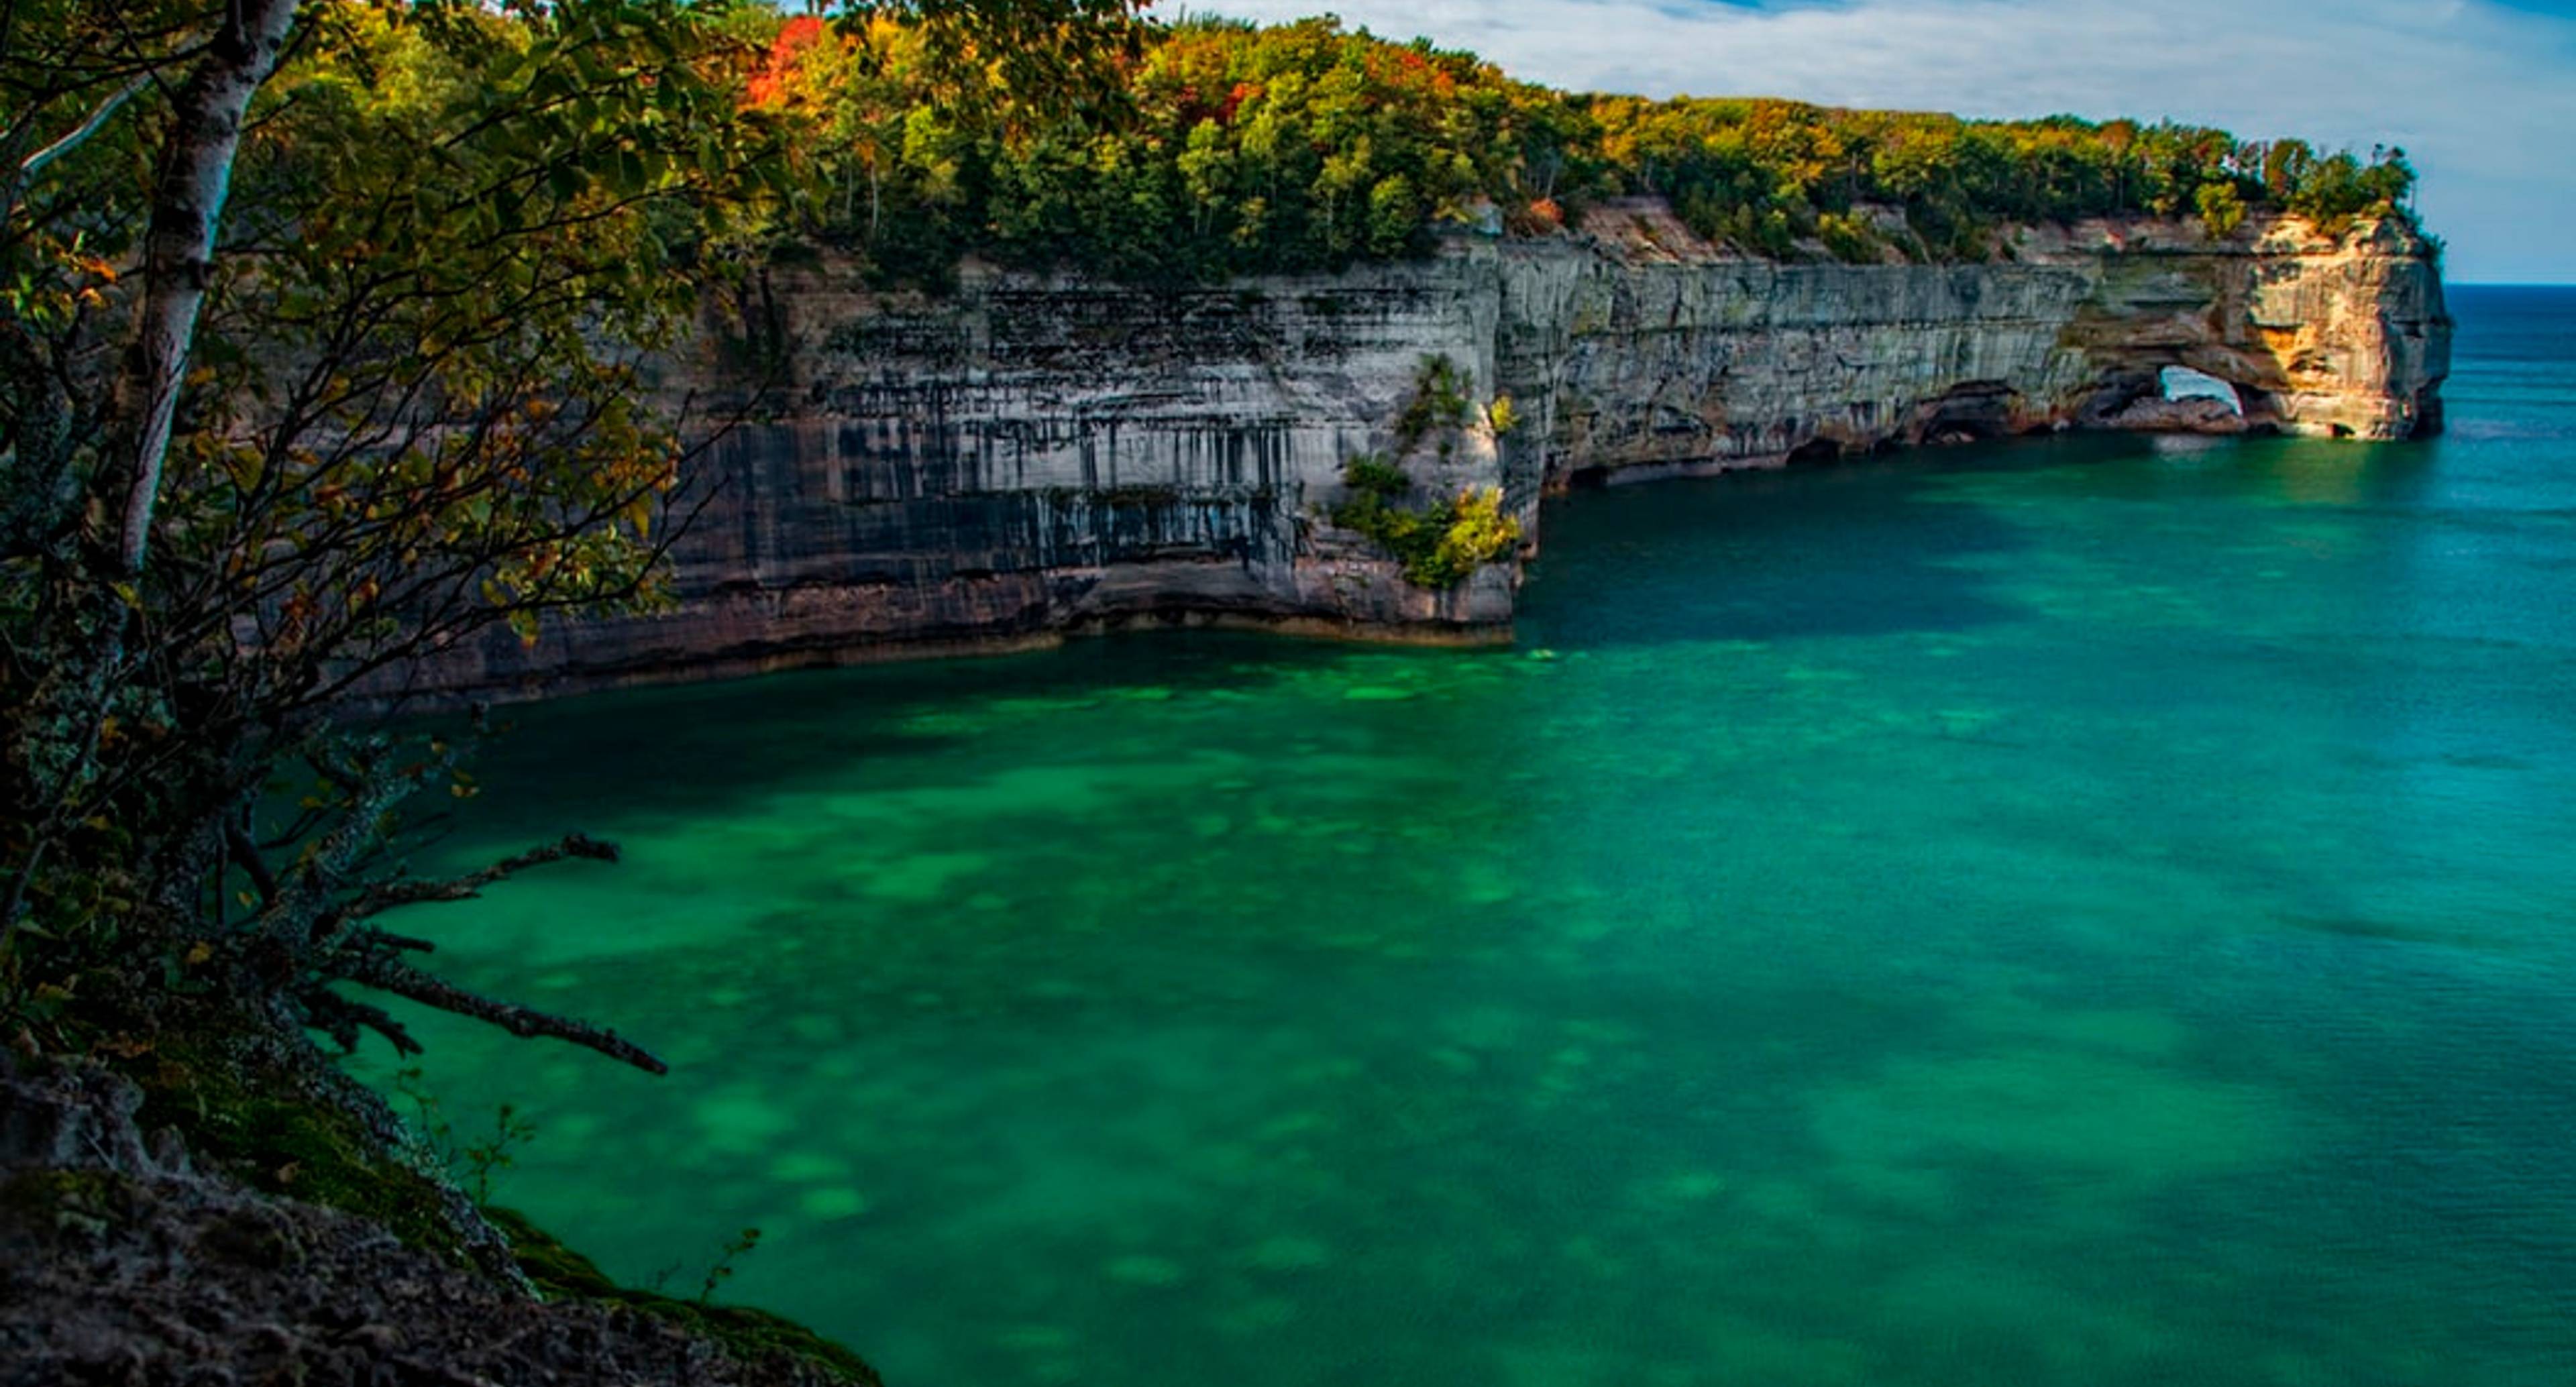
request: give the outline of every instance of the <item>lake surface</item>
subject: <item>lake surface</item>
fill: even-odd
[[[560,867],[399,927],[436,934],[461,980],[616,1023],[674,1061],[667,1080],[458,1024],[424,1024],[431,1084],[469,1134],[511,1100],[540,1130],[495,1190],[626,1278],[691,1293],[738,1229],[765,1230],[724,1294],[801,1318],[855,1346],[900,1387],[1727,1384],[2531,1384],[2576,1381],[2576,292],[2465,290],[2450,435],[2428,446],[2070,439],[1580,496],[1552,512],[1515,652],[1422,654],[1204,635],[1102,640],[1043,655],[606,696],[523,711],[435,866],[464,864],[577,828],[624,843],[624,865]]]

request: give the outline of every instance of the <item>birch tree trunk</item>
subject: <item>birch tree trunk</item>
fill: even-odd
[[[213,273],[213,253],[247,110],[257,91],[275,70],[298,0],[226,0],[226,12],[213,40],[177,95],[156,184],[144,252],[144,296],[120,391],[120,431],[109,475],[125,479],[117,562],[122,576],[130,579],[142,571],[179,397],[184,386],[197,319]]]

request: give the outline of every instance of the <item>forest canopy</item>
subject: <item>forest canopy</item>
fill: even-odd
[[[1828,108],[1775,99],[1672,99],[1572,94],[1512,79],[1472,54],[1380,39],[1326,17],[1271,28],[1204,18],[1148,29],[1111,89],[1074,102],[1031,101],[1002,74],[960,76],[913,28],[884,17],[839,22],[771,16],[767,60],[751,82],[748,101],[803,125],[795,142],[816,183],[798,231],[862,254],[881,279],[938,284],[968,253],[1020,268],[1071,268],[1134,281],[1206,281],[1244,273],[1327,269],[1427,252],[1442,222],[1494,222],[1515,235],[1548,234],[1608,198],[1661,196],[1697,234],[1741,252],[1777,258],[1976,260],[1993,255],[2001,227],[2101,215],[2195,216],[2223,235],[2256,211],[2294,211],[2335,230],[2362,217],[2406,213],[2415,177],[2401,149],[2327,153],[2298,140],[2246,141],[2216,128],[2057,116],[2020,122]]]

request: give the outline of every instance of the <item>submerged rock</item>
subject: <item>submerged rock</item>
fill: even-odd
[[[2146,432],[2167,432],[2218,435],[2241,435],[2256,427],[2228,403],[2210,397],[2187,397],[2170,399],[2154,398],[2137,400],[2106,421],[2108,427]]]

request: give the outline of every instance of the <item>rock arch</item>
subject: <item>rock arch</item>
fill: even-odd
[[[2175,364],[2164,367],[2159,373],[2160,397],[2171,404],[2196,399],[2214,400],[2230,413],[2242,418],[2247,413],[2239,388],[2227,380],[2187,365]]]
[[[2172,355],[2128,362],[2100,377],[2075,421],[2084,427],[2126,431],[2222,434],[2266,434],[2280,431],[2282,412],[2276,395],[2252,372],[2231,361],[2177,352]]]

